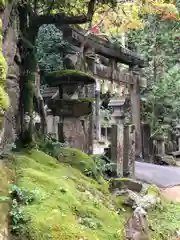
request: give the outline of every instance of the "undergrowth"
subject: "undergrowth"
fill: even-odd
[[[6,227],[7,221],[7,217],[9,209],[9,200],[10,200],[8,196],[8,186],[11,179],[11,175],[12,175],[11,171],[3,164],[1,164],[1,159],[0,162],[0,234],[2,229]]]
[[[179,239],[174,236],[176,236],[176,232],[180,230],[180,204],[171,202],[165,199],[164,198],[160,206],[153,210],[149,215],[149,222],[151,230],[151,240],[176,240]]]

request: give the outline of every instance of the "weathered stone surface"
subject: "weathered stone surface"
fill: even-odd
[[[120,189],[118,190],[124,189],[128,189],[132,191],[139,192],[142,190],[142,183],[137,181],[133,179],[125,178],[117,178],[115,179],[111,179],[110,182],[110,190],[113,191],[116,189]]]
[[[167,155],[156,155],[154,158],[154,163],[160,165],[164,165],[175,166],[177,165],[175,160],[173,156]]]
[[[152,209],[154,207],[158,204],[160,204],[161,200],[160,197],[154,195],[148,194],[143,197],[138,199],[136,203],[135,203],[133,207],[137,206],[141,207],[146,210]]]
[[[91,114],[82,118],[64,118],[64,127],[63,125],[64,134],[65,138],[71,147],[73,147],[77,148],[86,153],[91,154],[92,154],[93,148],[93,115],[91,112]],[[93,83],[89,85],[85,86],[84,87],[78,94],[78,98],[94,98],[95,91]]]
[[[84,128],[83,126],[80,120],[81,119],[75,118],[64,118],[64,124],[63,126],[65,139],[66,139],[70,147],[74,147],[79,149],[85,152],[87,152],[87,141],[86,136],[88,129],[87,130],[88,126],[87,127],[86,122],[84,122]]]
[[[140,196],[132,191],[131,190],[127,190],[126,197],[127,195],[127,199],[124,201],[124,205],[131,207],[134,209],[137,207],[137,204],[140,200]]]
[[[144,210],[143,208],[139,207],[135,209],[131,217],[128,221],[126,226],[125,233],[126,240],[150,240],[149,233],[149,229],[148,225],[147,214]]]
[[[17,46],[18,36],[17,27],[17,23],[14,18],[11,25],[6,32],[6,34],[3,43],[3,53],[8,65],[8,72],[6,90],[9,96],[10,100],[10,106],[6,112],[5,111],[4,126],[4,136],[2,140],[2,147],[3,147],[8,143],[10,143],[14,141],[16,137],[17,128],[16,119],[19,103],[19,83],[20,69],[18,65],[15,61],[16,54],[17,55],[19,55]]]
[[[128,189],[116,190],[112,193],[117,197],[120,196],[124,196],[126,197],[123,203],[125,205],[134,208],[132,209],[137,209],[135,208],[140,207],[148,211],[148,210],[154,208],[158,203],[159,205],[161,201],[160,196],[160,191],[156,186],[152,185],[146,190],[145,195],[141,196],[143,195],[134,192]]]
[[[54,116],[67,117],[79,117],[89,115],[92,111],[92,103],[90,100],[82,99],[67,99],[69,100],[63,99],[58,99],[56,100],[50,100],[48,103],[48,108],[51,109],[52,112]]]

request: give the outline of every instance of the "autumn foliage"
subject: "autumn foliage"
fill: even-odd
[[[175,5],[174,1],[169,1],[159,0],[144,0],[146,1],[138,0],[132,1],[125,1],[118,4],[113,8],[108,5],[98,6],[94,14],[93,20],[93,24],[95,27],[95,31],[91,31],[97,34],[100,32],[99,29],[103,29],[103,31],[113,34],[121,33],[125,32],[129,29],[143,28],[144,26],[142,19],[146,14],[158,15],[159,20],[166,20],[170,21],[174,20],[176,21],[180,20],[178,11]],[[98,22],[101,22],[101,24],[97,25]]]

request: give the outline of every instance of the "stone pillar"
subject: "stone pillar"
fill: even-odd
[[[100,84],[97,79],[96,83],[95,98],[95,118],[96,134],[96,138],[99,142],[101,139],[101,131],[100,116]]]
[[[151,130],[149,124],[143,124],[141,125],[142,139],[142,150],[143,158],[145,161],[146,162],[150,162],[151,148],[150,150],[151,146]]]
[[[113,109],[112,117],[114,118],[117,124],[115,125],[113,125],[112,130],[111,137],[112,135],[112,150],[111,155],[114,162],[116,162],[117,166],[116,173],[117,171],[117,176],[123,176],[123,162],[124,152],[123,154],[124,148],[124,113],[123,109],[125,101],[125,99],[126,98],[122,97],[118,99],[112,99],[109,104]]]
[[[124,128],[122,124],[115,124],[117,125],[112,125],[112,132],[111,149],[111,157],[114,164],[116,164],[116,168],[114,168],[114,174],[119,177],[122,177],[123,175],[123,143],[124,133],[123,135]]]
[[[164,138],[159,137],[159,138],[156,139],[157,149],[157,154],[161,155],[165,155],[165,145]]]
[[[101,140],[101,132],[100,115],[100,90],[101,86],[99,81],[96,77],[96,81],[95,96],[95,118],[96,134],[96,140],[99,141]],[[95,77],[97,75],[97,71],[96,67],[98,63],[98,60],[96,55],[94,56],[93,69],[93,73]]]
[[[63,130],[64,126],[63,128],[64,124],[64,118],[62,115],[60,118],[59,116],[58,131],[58,141],[63,143],[65,141],[64,136],[64,132]],[[59,85],[59,98],[62,99],[63,99],[63,85]]]
[[[129,135],[130,139],[129,156],[129,177],[134,178],[135,176],[135,162],[136,158],[135,145],[136,141],[135,136],[135,126],[133,125],[130,126],[130,131]]]
[[[131,104],[132,120],[132,124],[135,125],[136,143],[136,155],[138,158],[142,158],[142,142],[140,118],[140,90],[139,79],[140,81],[139,74],[139,70],[134,68],[130,68],[130,74],[134,84],[130,85],[130,92]]]
[[[177,134],[178,147],[178,151],[180,151],[180,134]]]
[[[129,125],[125,125],[124,128],[124,152],[123,167],[123,176],[128,176],[129,174],[129,149],[130,145],[129,130]]]
[[[180,125],[179,123],[176,127],[176,134],[177,144],[178,146],[177,147],[179,152],[180,150]]]
[[[125,177],[129,177],[133,178],[135,173],[135,129],[133,125],[125,125],[124,128],[124,151],[123,168],[123,176]]]

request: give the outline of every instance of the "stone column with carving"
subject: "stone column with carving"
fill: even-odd
[[[123,168],[123,176],[125,177],[129,177],[133,178],[135,174],[135,128],[133,125],[127,124],[124,127],[124,151]]]
[[[136,139],[135,144],[135,148],[136,156],[138,159],[142,159],[142,141],[141,128],[140,109],[140,69],[137,67],[131,67],[130,70],[130,75],[134,84],[130,85],[130,89],[131,107],[132,119],[132,123],[135,127],[135,137]]]
[[[111,141],[111,156],[113,163],[117,164],[116,165],[116,170],[115,168],[116,174],[116,176],[121,177],[123,177],[123,168],[124,148],[124,116],[123,107],[125,102],[125,98],[123,97],[122,97],[118,99],[117,100],[113,99],[110,101],[109,106],[110,106],[114,109],[113,110],[112,118],[113,116],[116,121],[116,124],[112,126]]]

